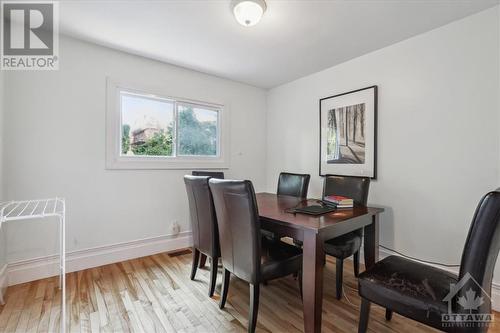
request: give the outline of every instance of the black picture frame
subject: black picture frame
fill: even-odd
[[[335,172],[336,173],[323,172],[322,167],[322,102],[326,100],[360,92],[371,89],[373,89],[373,157],[373,163],[372,168],[373,172],[370,178],[376,181],[377,177],[377,149],[378,141],[377,143],[378,129],[378,86],[376,85],[366,87],[326,97],[319,99],[319,176],[323,177],[330,175],[358,176],[364,176],[362,175],[345,174],[342,172],[339,173]]]

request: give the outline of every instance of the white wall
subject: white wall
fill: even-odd
[[[4,116],[4,75],[5,77],[4,71],[0,71],[0,202],[4,201],[3,200],[3,146],[4,128],[4,124],[3,120]]]
[[[499,185],[499,152],[500,146],[499,127],[499,9],[493,8],[399,43],[273,89],[268,94],[268,125],[267,178],[269,191],[275,191],[278,174],[283,170],[310,173],[312,178],[309,196],[320,196],[322,180],[318,175],[318,147],[319,115],[318,102],[320,98],[372,85],[379,85],[378,140],[378,179],[372,182],[369,199],[370,204],[384,206],[386,210],[381,220],[381,244],[419,258],[452,264],[459,263],[465,239],[475,207],[483,194]],[[500,271],[497,269],[496,281],[500,283]]]
[[[173,170],[147,170],[127,171],[105,170],[105,98],[106,76],[149,82],[148,86],[158,86],[175,96],[211,102],[223,102],[230,109],[230,168],[224,172],[230,177],[252,179],[257,190],[265,189],[266,92],[260,89],[86,43],[63,37],[60,46],[60,70],[51,72],[11,72],[7,74],[6,98],[5,171],[5,194],[8,199],[40,198],[58,195],[67,199],[67,242],[69,251],[170,234],[170,224],[177,219],[183,231],[189,229],[187,200],[182,176],[191,171]],[[8,261],[43,256],[57,252],[55,223],[51,226],[26,223],[8,229]]]
[[[0,202],[4,202],[3,189],[3,150],[4,124],[3,120],[4,116],[4,72],[0,70]],[[4,293],[7,281],[6,277],[5,270],[7,262],[6,253],[6,247],[5,228],[0,226],[0,303],[3,303],[3,293]]]

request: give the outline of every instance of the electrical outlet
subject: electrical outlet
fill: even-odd
[[[172,224],[171,228],[173,236],[174,235],[178,235],[180,232],[180,228],[181,230],[180,226],[177,221],[174,221]]]

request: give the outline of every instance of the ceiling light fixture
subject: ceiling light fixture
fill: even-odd
[[[265,11],[267,7],[265,0],[232,0],[231,4],[234,16],[239,23],[244,26],[251,26],[255,25],[259,22]]]

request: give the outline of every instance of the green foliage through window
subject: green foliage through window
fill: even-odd
[[[159,156],[216,156],[218,143],[217,141],[218,111],[179,104],[177,107],[177,122],[173,121],[166,127],[161,128],[153,121],[141,126],[131,130],[131,124],[123,124],[121,142],[122,155]],[[176,147],[175,142],[175,128],[177,128],[178,151],[175,152]]]
[[[166,134],[163,130],[161,132],[153,134],[153,136],[145,142],[141,144],[132,145],[132,151],[135,155],[158,156],[171,156],[173,143],[172,135],[169,130]]]
[[[122,127],[122,153],[125,154],[129,151],[130,147],[130,127],[128,124],[124,124]]]
[[[195,112],[192,107],[181,107],[178,114],[179,120],[179,132],[178,136],[179,144],[179,155],[193,155],[214,156],[217,152],[217,125],[216,121],[201,121],[197,119]],[[215,110],[210,112],[212,112],[216,114]]]

